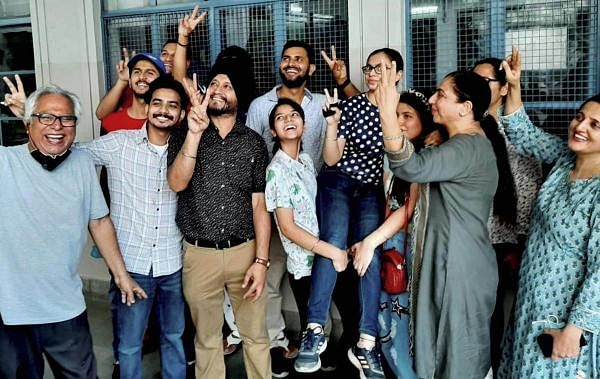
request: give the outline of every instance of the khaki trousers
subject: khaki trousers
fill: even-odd
[[[243,342],[244,363],[248,379],[271,379],[271,367],[269,347],[270,343],[266,327],[266,296],[264,291],[260,298],[254,302],[242,299],[246,290],[242,286],[246,271],[254,263],[256,242],[253,240],[231,248],[220,250],[208,248],[196,247],[184,241],[183,276],[183,288],[185,297],[190,309],[192,318],[196,328],[195,346],[196,356],[196,379],[225,379],[225,369],[222,338],[224,289],[226,288],[231,300],[236,322]]]

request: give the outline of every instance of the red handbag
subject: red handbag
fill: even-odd
[[[410,197],[408,193],[404,201],[405,212],[404,237],[404,248],[402,253],[394,248],[384,250],[381,256],[381,282],[383,290],[392,295],[401,294],[407,292],[408,282],[408,278],[406,266],[406,255],[408,244],[408,225],[409,221],[408,216],[409,199]],[[391,212],[389,205],[389,199],[390,195],[388,191],[386,206],[386,220]]]

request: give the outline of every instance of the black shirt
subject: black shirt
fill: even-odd
[[[214,241],[221,241],[233,238],[254,238],[254,231],[252,201],[252,193],[264,193],[266,182],[265,175],[268,158],[266,145],[261,136],[238,121],[230,132],[223,140],[212,122],[202,135],[199,145],[194,173],[186,189],[179,193],[176,222],[184,237],[189,240],[202,239]],[[187,127],[183,126],[173,132],[169,141],[168,164],[172,163],[183,144],[187,133]]]

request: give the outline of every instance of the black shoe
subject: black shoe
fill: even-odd
[[[280,347],[270,348],[272,371],[272,378],[284,378],[289,376],[291,364],[293,361],[284,357],[284,349]]]
[[[113,368],[112,377],[110,378],[115,379],[120,379],[120,367],[119,363],[113,363]]]

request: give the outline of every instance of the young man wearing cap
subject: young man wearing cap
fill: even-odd
[[[117,131],[101,137],[91,142],[77,145],[77,147],[90,153],[96,165],[102,165],[107,168],[111,198],[111,214],[127,270],[146,292],[149,297],[129,307],[117,306],[120,372],[120,378],[140,378],[142,370],[142,342],[152,308],[156,310],[159,331],[162,377],[177,379],[186,377],[186,364],[182,339],[184,328],[184,303],[181,278],[181,235],[175,223],[175,216],[177,208],[177,195],[169,188],[166,177],[168,141],[172,130],[177,127],[185,115],[188,99],[183,86],[171,77],[166,75],[153,80],[145,94],[147,121],[142,129]]]
[[[208,91],[203,101],[194,100],[186,130],[174,132],[169,143],[169,162],[168,179],[170,187],[178,193],[179,198],[176,221],[184,237],[184,258],[183,289],[197,331],[195,343],[196,355],[196,378],[225,379],[222,336],[224,289],[228,291],[233,307],[237,325],[244,342],[243,347],[246,372],[249,379],[271,378],[269,342],[265,321],[266,297],[263,291],[269,262],[270,218],[265,206],[264,191],[266,183],[265,174],[268,158],[266,146],[262,138],[239,120],[239,109],[248,105],[251,87],[244,74],[245,70],[237,64],[217,63],[208,74]]]
[[[144,98],[144,95],[147,91],[151,82],[157,78],[166,74],[165,65],[161,60],[149,53],[138,53],[131,58],[128,63],[129,75],[129,86],[134,94],[132,104],[128,107],[116,112],[111,113],[102,119],[101,134],[105,134],[117,130],[123,130],[140,129],[145,122],[147,117]]]

